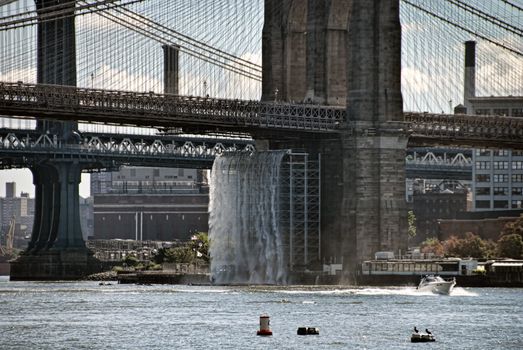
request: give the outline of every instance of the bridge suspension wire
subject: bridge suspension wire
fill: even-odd
[[[226,53],[222,50],[216,49],[204,43],[193,40],[186,36],[170,29],[162,25],[132,11],[128,10],[126,12],[118,11],[116,12],[124,15],[124,17],[120,17],[109,13],[100,15],[105,18],[126,28],[132,30],[160,43],[171,45],[177,45],[177,40],[186,43],[210,54],[210,55],[205,55],[198,51],[184,46],[180,46],[180,51],[197,58],[246,77],[256,80],[261,81],[261,66]],[[233,61],[231,64],[217,59],[211,56],[212,54],[220,58]],[[172,33],[175,40],[161,37],[164,34],[170,35]]]
[[[476,96],[523,96],[523,39],[521,34],[523,26],[523,14],[519,8],[523,8],[523,1],[492,1],[486,2],[478,0],[467,1],[453,0],[430,2],[419,0],[401,0],[400,4],[403,40],[402,45],[402,86],[405,109],[436,112],[452,112],[452,107],[463,102],[464,42],[470,40],[477,40],[476,69]]]
[[[261,93],[261,35],[263,23],[263,0],[205,0],[197,1],[175,0],[83,0],[77,2],[76,17],[76,51],[77,85],[90,88],[163,92],[163,56],[162,45],[180,45],[179,70],[180,74],[179,93],[185,95],[248,99],[258,99]],[[523,95],[523,65],[521,56],[523,45],[521,34],[523,1],[447,0],[443,1],[401,0],[401,17],[403,28],[403,69],[402,84],[406,110],[446,112],[462,101],[464,41],[474,39],[478,40],[477,69],[477,95]],[[0,7],[0,81],[22,81],[31,83],[36,81],[36,48],[37,34],[36,25],[28,19],[37,15],[34,0],[19,0]],[[2,30],[1,23],[24,19],[19,28]],[[68,18],[59,7],[44,10],[56,18]],[[83,13],[77,8],[91,4],[88,12]],[[62,36],[56,43],[70,39]]]
[[[57,5],[53,5],[37,11],[36,10],[28,11],[19,14],[11,15],[0,18],[0,31],[10,30],[35,25],[38,23],[44,23],[61,19],[103,11],[138,2],[145,1],[143,0],[133,0],[129,1],[124,4],[115,4],[115,2],[121,0],[101,0],[103,1],[89,2],[85,1],[83,5],[75,6],[78,1],[71,1]],[[101,5],[106,5],[107,7],[101,9],[97,7]],[[71,7],[74,7],[74,14],[71,13]]]

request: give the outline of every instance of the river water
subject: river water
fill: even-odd
[[[451,296],[420,294],[412,287],[383,288],[367,287],[311,287],[307,286],[279,287],[266,286],[242,287],[160,285],[147,286],[117,285],[100,286],[97,282],[69,282],[54,283],[10,282],[0,276],[0,349],[342,349],[523,349],[523,289],[456,288]],[[413,325],[423,330],[428,327],[436,337],[436,343],[410,344],[410,336]],[[259,317],[263,312],[271,316],[272,337],[256,337]],[[297,336],[296,331],[299,326],[320,327],[320,335]]]

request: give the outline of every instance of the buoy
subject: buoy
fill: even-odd
[[[319,328],[315,327],[299,327],[297,331],[297,335],[319,335]]]
[[[260,328],[258,332],[257,330],[257,335],[262,336],[270,336],[272,335],[272,331],[270,329],[270,318],[268,315],[264,314],[263,313],[260,317]]]

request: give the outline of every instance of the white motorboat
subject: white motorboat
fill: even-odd
[[[427,275],[422,278],[417,288],[418,291],[426,292],[430,292],[440,294],[450,294],[453,288],[456,284],[456,280],[454,277],[450,280],[446,280],[439,276],[431,275]]]

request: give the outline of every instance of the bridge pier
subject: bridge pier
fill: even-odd
[[[322,197],[321,201],[322,257],[325,263],[342,263],[346,276],[350,277],[362,260],[372,258],[377,251],[392,251],[396,254],[406,252],[407,246],[405,187],[405,155],[408,136],[404,126],[400,80],[401,66],[401,31],[398,0],[361,1],[357,0],[301,1],[266,0],[266,13],[263,37],[263,71],[262,100],[274,100],[275,91],[280,91],[281,100],[347,106],[347,118],[341,136],[322,140],[295,141],[285,144],[271,143],[271,146],[290,148],[301,147],[311,154],[322,153]]]
[[[92,256],[92,252],[87,249],[83,240],[80,223],[78,186],[80,181],[82,166],[78,162],[68,161],[48,161],[43,164],[39,164],[32,167],[35,187],[35,218],[32,235],[27,250],[15,261],[11,263],[11,280],[60,280],[77,279],[99,271],[99,262]]]
[[[32,170],[35,188],[35,218],[32,235],[27,250],[15,261],[11,263],[11,280],[53,280],[78,279],[99,270],[99,262],[86,247],[81,232],[79,212],[79,187],[82,166],[77,160],[67,159],[45,159],[32,166]],[[75,18],[74,14],[76,3],[64,0],[35,0],[38,16],[38,34],[37,83],[76,86]],[[40,119],[37,123],[37,129],[43,133],[50,132],[57,135],[63,144],[74,144],[78,141],[77,122],[59,122]],[[50,18],[47,9],[51,6],[61,6],[60,15],[55,18]]]

